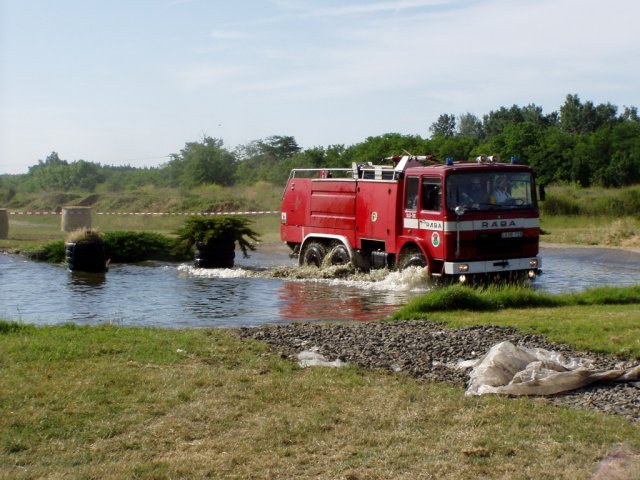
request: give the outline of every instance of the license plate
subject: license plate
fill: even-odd
[[[523,237],[523,232],[521,231],[511,231],[507,232],[502,232],[501,234],[501,238],[506,239],[515,238],[519,238]]]

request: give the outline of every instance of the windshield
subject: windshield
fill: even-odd
[[[532,208],[532,180],[530,172],[473,172],[457,173],[448,177],[446,185],[446,206],[448,210],[454,210],[457,206],[461,206],[466,210],[526,209]]]

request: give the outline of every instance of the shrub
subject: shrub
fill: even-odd
[[[640,215],[640,187],[635,187],[622,190],[620,196],[620,201],[622,205],[622,210],[628,215]]]
[[[112,263],[132,263],[150,260],[163,261],[182,261],[190,258],[190,252],[180,249],[176,240],[158,233],[150,232],[114,231],[105,233],[100,236],[104,242],[106,256]],[[30,259],[46,261],[53,263],[61,263],[65,261],[65,241],[53,241],[35,250],[24,252]],[[79,231],[70,236],[67,240],[76,242],[89,237],[83,236]]]
[[[51,242],[40,247],[25,249],[22,253],[28,258],[32,260],[45,261],[52,263],[61,263],[65,261],[65,242],[62,240]]]
[[[128,263],[139,262],[148,260],[167,261],[184,260],[189,257],[183,252],[176,250],[176,241],[166,236],[153,232],[114,231],[105,233],[103,237],[105,244],[107,257],[114,263]]]
[[[255,250],[255,245],[250,241],[257,242],[259,239],[259,234],[250,227],[251,221],[247,217],[226,216],[224,217],[189,217],[185,222],[184,226],[177,231],[178,239],[177,248],[182,251],[189,250],[198,242],[206,244],[211,240],[218,239],[228,239],[237,242],[246,257],[248,250]]]
[[[580,208],[575,198],[563,193],[548,193],[545,202],[542,203],[542,209],[544,214],[551,215],[578,215],[580,212]]]

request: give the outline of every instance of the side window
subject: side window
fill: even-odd
[[[404,206],[406,210],[417,210],[418,195],[419,183],[419,177],[407,177],[405,184],[405,201]]]
[[[442,191],[440,179],[436,178],[424,178],[422,182],[422,209],[433,211],[440,211],[442,204]]]

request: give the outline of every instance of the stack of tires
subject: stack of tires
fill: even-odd
[[[6,209],[2,208],[1,210],[0,208],[0,239],[8,239],[9,225],[8,217],[8,213]]]
[[[196,248],[194,262],[195,267],[200,268],[231,268],[234,266],[235,252],[235,240],[221,237],[210,241],[206,243],[199,241],[195,244]]]
[[[65,243],[65,256],[67,265],[70,271],[74,271],[92,273],[103,273],[108,270],[104,243],[101,239],[71,243],[69,242]]]

